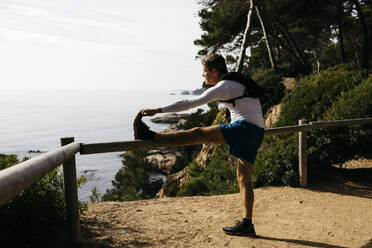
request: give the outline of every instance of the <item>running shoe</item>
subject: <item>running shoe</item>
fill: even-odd
[[[135,119],[133,124],[134,130],[134,139],[137,140],[153,140],[154,138],[155,132],[151,130],[150,129],[142,120],[142,115],[140,114],[138,114]]]
[[[256,236],[256,235],[253,223],[249,226],[245,226],[242,221],[236,221],[235,225],[231,227],[224,227],[223,230],[226,234],[231,235],[244,236],[248,236],[252,237]]]

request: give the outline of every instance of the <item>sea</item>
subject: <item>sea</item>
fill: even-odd
[[[60,137],[74,137],[76,142],[83,143],[90,143],[124,141],[133,140],[133,129],[132,125],[135,115],[140,109],[161,107],[176,101],[189,98],[194,96],[182,94],[182,91],[160,91],[112,90],[1,90],[0,94],[0,154],[17,154],[20,160],[24,157],[35,157],[52,150],[60,147]],[[101,196],[111,187],[116,172],[122,167],[122,160],[120,156],[123,152],[106,153],[83,155],[77,154],[76,159],[78,177],[84,175],[88,181],[78,189],[78,196],[80,200],[89,202],[94,187]],[[162,131],[170,124],[158,124],[151,122],[151,117],[144,117],[143,120],[156,132]],[[186,112],[194,112],[195,108]],[[208,109],[205,105],[202,109]]]

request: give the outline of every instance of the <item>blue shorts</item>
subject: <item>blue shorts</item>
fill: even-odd
[[[229,124],[220,124],[221,131],[229,147],[229,153],[235,156],[253,164],[256,158],[258,150],[262,142],[264,135],[264,128],[259,127],[248,122],[243,120],[239,120]]]

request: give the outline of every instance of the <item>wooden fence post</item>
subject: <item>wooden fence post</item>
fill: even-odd
[[[300,131],[299,134],[299,175],[300,183],[301,187],[306,187],[307,185],[307,144],[306,131]],[[307,120],[299,120],[299,125],[307,124]]]
[[[67,220],[67,229],[68,237],[69,241],[77,245],[80,241],[80,224],[78,202],[77,188],[76,171],[76,164],[75,155],[73,157],[65,161],[63,164],[64,185],[65,189],[65,196]],[[65,138],[61,138],[61,147],[68,144],[74,142],[74,137],[67,137]]]

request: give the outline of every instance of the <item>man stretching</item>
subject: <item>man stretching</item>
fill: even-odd
[[[254,226],[252,223],[252,211],[254,199],[252,180],[252,175],[253,165],[259,148],[263,139],[264,131],[264,123],[261,106],[259,98],[262,94],[262,91],[253,80],[238,73],[228,73],[225,61],[221,55],[216,54],[212,54],[202,58],[203,76],[206,83],[213,86],[205,91],[204,93],[192,100],[183,100],[161,108],[149,109],[143,109],[139,111],[134,122],[134,131],[135,139],[151,139],[157,142],[175,145],[190,145],[206,143],[228,144],[229,148],[229,153],[237,157],[237,177],[239,184],[243,210],[243,217],[242,221],[237,221],[233,227],[224,227],[223,230],[226,234],[234,235],[255,236]],[[208,127],[196,127],[189,130],[185,130],[173,132],[165,132],[157,133],[150,130],[147,125],[142,122],[142,116],[152,116],[159,113],[184,111],[216,100],[220,101],[230,110],[231,116],[231,124],[226,124],[216,125]]]

